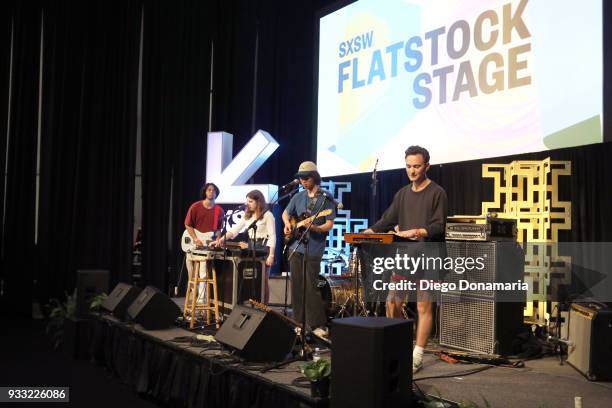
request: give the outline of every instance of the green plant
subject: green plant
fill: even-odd
[[[46,333],[51,336],[54,348],[59,348],[64,339],[64,323],[66,319],[75,317],[77,295],[77,291],[76,287],[71,295],[65,292],[66,300],[63,302],[56,298],[52,298],[47,305],[49,316],[46,328]],[[106,293],[101,293],[92,298],[90,305],[90,310],[97,310],[105,299],[106,299],[107,295]]]
[[[50,335],[54,346],[56,349],[63,343],[64,337],[64,322],[66,318],[74,317],[76,308],[76,287],[72,294],[65,293],[66,299],[63,303],[58,298],[52,298],[47,306],[49,313],[49,320],[46,327],[46,333]]]
[[[312,361],[305,364],[301,367],[302,371],[307,379],[312,382],[316,382],[327,377],[331,376],[331,364],[330,360],[324,359],[320,359],[317,361]]]
[[[101,305],[108,296],[106,293],[102,292],[94,297],[91,301],[90,306],[90,310],[95,311],[99,309]]]

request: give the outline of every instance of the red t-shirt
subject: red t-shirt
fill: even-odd
[[[218,205],[215,205],[212,209],[205,208],[202,201],[197,201],[190,206],[185,219],[185,225],[192,227],[203,233],[213,231],[219,230],[222,228],[224,212],[222,208]],[[216,227],[214,224],[216,217]]]

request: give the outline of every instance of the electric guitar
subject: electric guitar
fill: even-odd
[[[181,242],[181,247],[184,252],[190,252],[196,249],[198,249],[192,239],[187,230],[185,230],[182,237]],[[204,243],[204,247],[202,249],[206,248],[213,240],[213,232],[203,233],[194,228],[195,235]],[[246,242],[241,242],[225,241],[222,247],[229,248],[233,248],[240,249],[244,250],[249,248],[249,244]]]
[[[182,235],[181,242],[181,249],[185,252],[189,252],[197,248],[195,243],[186,228]],[[194,228],[195,235],[199,240],[203,242],[205,247],[211,242],[213,241],[214,232],[209,232],[203,233]]]
[[[290,217],[291,232],[289,234],[285,234],[284,240],[286,245],[291,245],[294,241],[299,239],[305,229],[305,224],[308,222],[312,222],[316,219],[326,216],[332,213],[332,209],[328,209],[321,211],[318,215],[308,216],[305,213],[298,217]]]

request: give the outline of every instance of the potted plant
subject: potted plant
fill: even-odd
[[[46,333],[51,336],[54,348],[57,349],[61,346],[64,341],[64,326],[66,319],[74,318],[76,307],[76,288],[72,294],[65,293],[66,299],[63,303],[57,298],[50,299],[50,302],[47,306],[49,313],[49,318],[46,329]]]
[[[77,289],[75,289],[72,294],[65,293],[66,299],[63,303],[59,299],[53,298],[47,306],[49,313],[49,318],[46,329],[47,334],[51,337],[54,348],[58,349],[62,348],[65,354],[71,357],[79,358],[83,358],[87,357],[88,353],[90,330],[90,321],[87,319],[77,318],[76,314],[77,304]],[[92,311],[97,311],[107,296],[105,293],[101,293],[90,299],[89,308]]]
[[[325,398],[329,396],[330,379],[331,371],[331,362],[327,359],[319,359],[319,360],[306,363],[302,367],[302,371],[305,377],[310,381],[311,387],[311,396]]]

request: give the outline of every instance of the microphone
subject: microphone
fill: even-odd
[[[246,204],[243,204],[241,205],[237,207],[236,207],[235,211],[242,211],[246,210],[247,206]]]
[[[337,209],[343,209],[343,203],[336,200],[335,199],[331,194],[322,190],[318,190],[317,194],[323,195],[333,203]]]
[[[290,182],[284,185],[279,189],[282,191],[287,190],[299,185],[300,183],[301,182],[297,179],[295,179]]]

